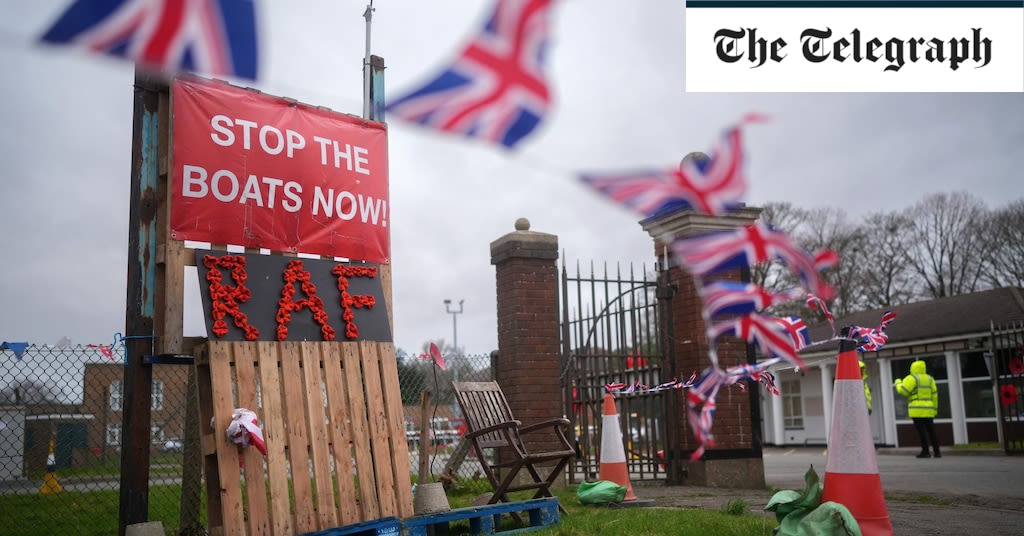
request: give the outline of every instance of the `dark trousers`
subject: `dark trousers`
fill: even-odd
[[[929,444],[936,455],[940,454],[940,450],[934,425],[934,418],[912,418],[913,422],[918,435],[921,446],[921,453],[926,455],[929,451]]]

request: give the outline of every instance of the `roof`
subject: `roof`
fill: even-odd
[[[889,337],[888,344],[893,344],[981,333],[987,333],[990,329],[990,323],[1003,324],[1014,322],[1024,322],[1024,291],[1019,287],[1005,287],[973,293],[940,298],[897,306],[854,313],[835,320],[837,331],[845,326],[852,325],[876,328],[885,310],[892,310],[898,315],[885,330]],[[826,322],[810,326],[811,339],[815,341],[830,338],[831,330]]]

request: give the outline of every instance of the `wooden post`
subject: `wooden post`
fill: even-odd
[[[428,460],[429,458],[429,448],[428,444],[431,427],[428,423],[430,419],[429,410],[430,391],[425,390],[421,392],[421,410],[420,433],[418,476],[418,484],[421,485],[427,483],[430,477]]]
[[[160,98],[163,82],[136,72],[135,83],[130,210],[129,223],[126,310],[126,354],[119,513],[119,535],[123,536],[128,525],[148,521],[148,495],[152,368],[144,364],[144,357],[152,351],[152,344],[156,269],[157,197],[158,165],[161,131],[166,128],[167,112],[161,113]]]

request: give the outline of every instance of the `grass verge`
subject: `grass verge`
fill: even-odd
[[[558,536],[663,534],[684,535],[770,536],[776,523],[772,517],[754,515],[749,512],[749,505],[743,500],[730,501],[719,509],[708,509],[653,507],[598,507],[581,505],[576,497],[576,486],[556,490],[556,496],[570,514],[561,516],[559,524],[533,534]],[[0,534],[17,534],[27,536],[50,536],[54,534],[73,536],[108,536],[117,532],[119,495],[117,490],[67,492],[50,496],[36,494],[14,495],[0,495],[0,518],[5,528],[0,529]],[[150,487],[149,520],[162,522],[169,536],[178,529],[180,485]],[[465,486],[448,492],[451,508],[467,507],[479,493],[477,486]],[[469,534],[468,520],[452,524],[449,535]],[[506,515],[502,530],[517,528],[512,519]],[[512,494],[513,500],[524,500],[530,498],[530,493]]]
[[[559,524],[551,528],[533,532],[533,534],[556,536],[587,536],[598,534],[605,536],[648,534],[747,536],[770,536],[776,523],[773,517],[753,515],[749,511],[749,504],[742,500],[731,501],[718,510],[706,509],[651,507],[599,507],[583,505],[576,499],[576,485],[554,491],[560,503],[569,513],[561,516]],[[469,506],[474,496],[456,491],[449,494],[449,502],[453,508]],[[469,534],[468,523],[452,523],[450,534]],[[525,500],[532,496],[528,493],[511,495],[514,500]],[[501,528],[505,531],[516,527],[509,518]]]

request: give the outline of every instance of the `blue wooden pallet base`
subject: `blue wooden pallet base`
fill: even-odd
[[[516,502],[502,503],[456,509],[445,512],[414,517],[402,521],[403,532],[409,536],[428,536],[428,529],[433,528],[435,534],[446,534],[451,521],[469,520],[471,534],[494,534],[500,523],[501,515],[516,512],[527,512],[530,526],[501,532],[498,534],[512,534],[535,531],[554,525],[559,522],[558,498],[542,498]]]
[[[368,521],[304,534],[303,536],[400,536],[400,531],[401,523],[397,517],[386,517],[380,519]]]

